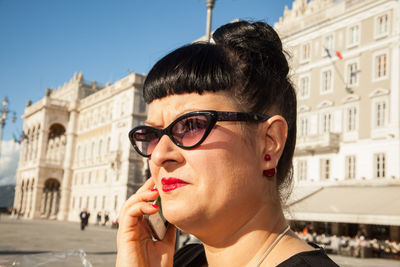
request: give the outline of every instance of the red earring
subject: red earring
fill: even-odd
[[[276,169],[274,168],[272,169],[264,170],[263,173],[266,177],[271,177],[275,176],[276,172]]]
[[[265,170],[264,169],[263,174],[268,177],[271,177],[275,176],[276,172],[276,168],[274,168],[272,169]],[[271,156],[268,154],[267,153],[264,157],[264,158],[266,161],[270,161],[271,160]]]

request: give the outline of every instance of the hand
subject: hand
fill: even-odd
[[[176,229],[173,225],[169,225],[166,235],[162,241],[153,241],[151,235],[151,231],[143,217],[144,213],[150,215],[157,212],[158,208],[154,207],[149,203],[157,199],[159,192],[150,190],[154,187],[154,181],[150,177],[141,188],[124,203],[119,216],[119,227],[117,235],[117,258],[116,267],[131,266],[149,267],[158,266],[169,267],[173,265],[173,259]]]

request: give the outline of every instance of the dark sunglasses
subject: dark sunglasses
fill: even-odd
[[[139,154],[145,157],[150,157],[157,144],[163,135],[167,135],[172,141],[177,146],[184,149],[191,149],[200,145],[207,137],[215,125],[217,121],[245,121],[260,122],[265,121],[270,118],[270,116],[256,113],[234,112],[226,112],[210,110],[204,111],[196,111],[185,114],[179,117],[175,120],[167,127],[163,129],[158,129],[153,127],[142,125],[134,127],[129,133],[129,138],[132,145]]]

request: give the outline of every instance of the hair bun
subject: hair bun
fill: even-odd
[[[213,35],[216,45],[220,45],[232,51],[239,56],[240,59],[252,65],[257,61],[263,66],[258,66],[256,67],[267,68],[271,68],[282,77],[286,77],[288,73],[289,69],[287,62],[283,53],[281,40],[275,30],[269,25],[263,22],[256,22],[252,23],[245,21],[237,21],[225,25],[216,30]]]

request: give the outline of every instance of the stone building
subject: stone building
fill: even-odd
[[[283,16],[274,26],[291,56],[292,79],[297,88],[298,104],[298,134],[294,165],[295,188],[290,203],[290,217],[301,223],[313,223],[315,228],[332,234],[353,235],[361,229],[368,232],[370,236],[400,240],[400,164],[400,0],[294,0],[291,10],[286,6]]]
[[[133,151],[127,136],[130,129],[135,125],[144,121],[146,117],[146,105],[142,99],[143,75],[131,74],[115,83],[102,86],[95,82],[86,82],[81,73],[76,73],[70,81],[57,89],[47,89],[46,94],[42,99],[35,103],[28,102],[23,117],[24,122],[23,129],[24,135],[22,143],[15,190],[14,208],[24,218],[43,218],[74,221],[78,221],[80,210],[87,209],[92,215],[90,219],[94,222],[97,212],[108,213],[111,220],[116,218],[123,202],[142,184],[146,175],[147,163]]]

